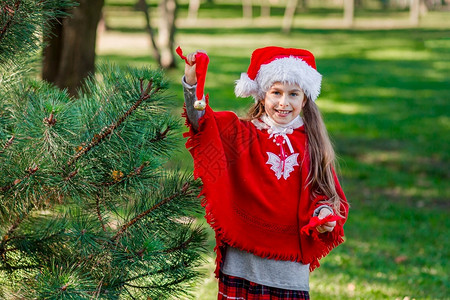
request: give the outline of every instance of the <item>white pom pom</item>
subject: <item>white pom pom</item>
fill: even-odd
[[[258,92],[258,85],[255,81],[250,79],[247,74],[248,73],[241,73],[241,76],[239,80],[236,80],[235,93],[236,97],[243,97],[243,98],[256,95]]]

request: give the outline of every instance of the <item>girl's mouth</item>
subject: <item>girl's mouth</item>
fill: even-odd
[[[277,113],[281,115],[287,115],[292,111],[284,110],[276,110]]]

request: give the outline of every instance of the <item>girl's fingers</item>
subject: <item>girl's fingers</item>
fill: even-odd
[[[316,227],[316,229],[319,233],[323,233],[326,231],[321,227],[323,226],[320,226]]]
[[[331,221],[333,222],[328,222],[324,224],[324,226],[333,227],[337,226],[336,225],[336,221]]]
[[[334,227],[335,226],[325,226],[324,224],[323,228],[324,230],[329,232],[333,231]]]
[[[331,222],[328,222],[322,225],[316,227],[316,228],[319,233],[329,232],[333,231],[334,227],[335,227],[336,223],[335,221]]]
[[[323,225],[322,225],[320,226],[319,226],[316,228],[319,233],[323,233],[328,232],[333,230],[331,229],[330,231],[330,228]]]
[[[319,212],[318,217],[319,219],[323,219],[329,215],[333,213],[329,210],[331,209],[326,208],[322,208]]]
[[[192,66],[195,62],[195,53],[191,53],[187,56],[187,60],[188,64]]]
[[[194,52],[187,55],[186,57],[189,65],[191,65],[191,66],[195,64],[196,60],[196,54],[199,53],[205,53],[206,55],[206,51],[202,50],[198,50]]]

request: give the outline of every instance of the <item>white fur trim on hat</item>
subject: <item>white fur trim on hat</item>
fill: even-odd
[[[320,93],[321,87],[322,75],[304,61],[302,59],[291,56],[277,59],[269,63],[261,65],[256,77],[255,80],[251,80],[246,73],[242,73],[241,79],[236,81],[235,94],[239,97],[244,97],[253,96],[256,100],[260,100],[264,98],[265,94],[275,82],[284,82],[292,84],[298,84],[307,96],[312,102],[316,100]]]
[[[235,95],[238,97],[244,97],[242,98],[248,97],[254,95],[258,93],[259,87],[256,81],[252,80],[248,77],[247,73],[241,73],[241,75],[240,79],[235,81]]]

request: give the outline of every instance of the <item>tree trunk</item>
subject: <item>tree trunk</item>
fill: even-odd
[[[301,3],[301,7],[303,11],[307,11],[308,9],[308,1],[306,0],[302,0]]]
[[[279,0],[262,0],[261,3],[261,17],[270,17],[271,11],[271,6],[278,3]]]
[[[158,44],[160,51],[161,58],[160,63],[161,67],[165,69],[172,68],[176,66],[173,49],[174,49],[175,20],[176,19],[177,5],[176,0],[161,0],[159,4],[159,23]]]
[[[188,19],[193,21],[197,19],[198,13],[200,6],[200,0],[190,0],[189,3]]]
[[[146,0],[139,0],[137,4],[139,9],[143,11],[144,13],[145,18],[146,22],[146,29],[150,37],[151,45],[154,59],[157,61],[160,66],[161,64],[161,57],[156,41],[155,35],[151,22],[149,10]]]
[[[271,6],[270,8],[270,3],[265,2],[261,2],[261,17],[265,17],[266,18],[270,17],[270,12]]]
[[[242,0],[243,12],[243,17],[246,19],[252,19],[252,9],[253,11],[252,4],[252,0]]]
[[[427,4],[425,0],[420,0],[420,4],[419,11],[420,16],[423,16],[427,14],[428,12],[428,8]]]
[[[75,95],[78,88],[81,86],[83,79],[95,70],[95,51],[97,32],[97,26],[101,15],[101,11],[104,4],[104,0],[78,0],[79,6],[75,7],[71,13],[71,17],[63,19],[62,25],[55,26],[53,32],[60,35],[45,38],[48,45],[44,51],[44,64],[42,74],[43,79],[54,83],[61,88],[67,88],[70,95]]]
[[[353,26],[354,20],[354,9],[355,5],[354,4],[354,0],[344,0],[344,21],[345,25],[349,27]]]
[[[58,76],[59,68],[63,47],[63,24],[62,26],[63,18],[59,18],[51,23],[51,30],[50,34],[46,34],[43,38],[46,45],[44,49],[43,48],[42,77],[43,79],[49,82],[56,83]]]
[[[410,5],[410,19],[411,25],[415,26],[419,25],[420,17],[420,0],[411,0]]]
[[[288,0],[287,5],[286,3],[286,8],[283,20],[282,31],[285,33],[289,33],[291,30],[296,9],[298,4],[298,0]]]

